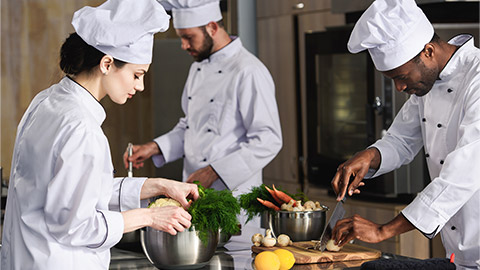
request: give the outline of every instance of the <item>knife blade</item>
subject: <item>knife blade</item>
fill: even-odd
[[[346,212],[343,206],[344,203],[346,199],[346,195],[341,201],[337,202],[337,203],[333,212],[329,220],[329,221],[325,227],[320,239],[315,246],[315,249],[319,250],[323,252],[325,250],[327,243],[331,238],[332,236],[332,232],[334,227],[339,220],[342,219]]]

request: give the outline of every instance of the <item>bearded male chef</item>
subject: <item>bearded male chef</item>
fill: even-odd
[[[363,179],[377,176],[393,170],[411,161],[423,146],[431,178],[431,182],[400,214],[387,224],[376,224],[357,215],[339,221],[334,229],[333,236],[337,243],[344,244],[352,239],[375,243],[414,229],[418,230],[430,239],[440,232],[448,258],[454,252],[457,269],[475,268],[480,256],[480,65],[480,50],[473,45],[473,37],[469,35],[458,35],[446,42],[434,34],[434,29],[422,11],[413,0],[376,0],[359,19],[351,34],[347,47],[353,54],[367,49],[376,67],[388,78],[393,79],[397,90],[411,95],[398,114],[386,135],[367,149],[358,153],[337,168],[332,184],[339,200],[347,194],[351,196],[360,192],[359,188],[367,183]]]
[[[183,180],[188,182],[199,181],[203,186],[218,189],[231,189],[235,196],[242,193],[249,192],[251,188],[262,184],[262,170],[276,155],[282,147],[281,129],[275,95],[274,83],[268,70],[258,59],[244,48],[240,38],[228,35],[223,26],[221,12],[218,0],[183,1],[179,0],[158,0],[166,9],[172,11],[173,25],[182,42],[182,49],[186,50],[196,61],[191,65],[183,91],[181,102],[182,109],[185,115],[171,131],[157,138],[152,142],[141,145],[134,145],[133,154],[130,159],[137,168],[143,165],[143,161],[152,156],[154,162],[157,167],[184,157]],[[125,152],[124,161],[127,167],[127,156]]]

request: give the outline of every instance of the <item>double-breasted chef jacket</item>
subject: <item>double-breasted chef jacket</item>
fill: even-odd
[[[155,139],[163,154],[154,156],[153,160],[156,166],[161,166],[165,163],[184,157],[183,178],[184,182],[196,170],[211,165],[220,178],[212,184],[212,188],[221,190],[227,188],[233,191],[234,195],[247,192],[254,186],[262,184],[262,169],[274,158],[281,148],[282,144],[282,138],[277,106],[275,96],[275,89],[273,80],[269,72],[263,64],[243,47],[240,38],[235,38],[226,46],[201,62],[194,62],[191,66],[181,99],[182,109],[185,115],[171,131]]]
[[[101,127],[106,115],[102,106],[88,91],[66,76],[60,82],[41,92],[34,98],[24,115],[18,127],[14,150],[8,193],[3,232],[1,255],[1,270],[20,269],[108,269],[110,261],[110,248],[120,241],[124,228],[123,216],[118,212],[141,207],[140,190],[146,178],[114,178],[109,145]]]
[[[455,252],[455,261],[459,269],[466,266],[475,266],[475,261],[480,260],[480,60],[480,50],[473,45],[473,38],[469,35],[460,35],[453,38],[448,42],[460,47],[453,55],[442,71],[430,92],[422,97],[412,95],[401,109],[385,136],[371,146],[378,148],[381,154],[381,166],[374,176],[388,172],[410,162],[423,146],[431,179],[429,184],[401,213],[419,230],[431,239],[440,231],[447,256]]]

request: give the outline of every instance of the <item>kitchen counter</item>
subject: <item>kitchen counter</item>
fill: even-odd
[[[253,260],[250,238],[255,233],[260,233],[264,234],[264,229],[263,229],[246,226],[242,229],[242,234],[237,236],[232,236],[230,240],[223,247],[217,248],[215,254],[206,266],[200,269],[205,270],[210,269],[214,269],[218,270],[223,269],[253,269],[252,264]],[[157,268],[153,265],[152,265],[143,252],[139,243],[133,243],[133,244],[123,246],[124,250],[116,247],[111,250],[112,257],[110,267],[110,269],[149,269],[156,270]]]
[[[218,248],[216,253],[207,265],[199,269],[202,270],[226,270],[253,269],[253,264],[254,256],[249,247],[248,249],[233,251],[229,251],[223,248]],[[120,270],[129,269],[133,269],[158,270],[155,266],[150,263],[143,253],[122,250],[114,248],[112,251],[112,261],[109,269],[116,269]],[[298,270],[331,269],[342,270],[340,269],[351,270],[360,269],[361,264],[366,261],[351,261],[349,262],[325,263],[298,265],[294,265],[293,270]],[[394,259],[413,260],[402,256],[397,256],[390,254],[382,254],[382,258]]]
[[[215,254],[207,265],[199,269],[202,270],[228,270],[233,269],[237,270],[242,269],[253,269],[253,265],[254,255],[251,250],[251,245],[250,238],[256,231],[251,228],[243,228],[241,236],[234,236],[224,247],[218,248]],[[139,247],[129,251],[116,248],[112,248],[112,257],[110,269],[147,269],[156,270],[157,268],[149,262],[149,261],[141,250],[140,245],[136,245]],[[293,270],[334,269],[360,269],[361,264],[366,261],[350,261],[348,262],[325,263],[298,265],[294,265]],[[416,260],[405,257],[384,253],[381,258],[409,260]],[[258,232],[263,233],[260,229]]]

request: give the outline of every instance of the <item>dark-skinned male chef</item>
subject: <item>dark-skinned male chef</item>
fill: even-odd
[[[393,79],[397,91],[408,93],[410,97],[399,112],[386,135],[365,150],[358,153],[339,166],[332,182],[338,201],[347,194],[351,196],[360,192],[361,186],[369,183],[363,179],[384,174],[410,162],[423,146],[431,181],[402,212],[387,224],[377,224],[357,215],[339,221],[333,230],[333,237],[340,246],[353,239],[375,243],[416,228],[430,239],[440,233],[448,257],[454,252],[457,269],[475,269],[480,257],[480,86],[480,50],[473,45],[473,37],[469,35],[458,35],[446,42],[436,36],[432,25],[414,0],[376,0],[364,13],[353,28],[347,48],[353,53],[368,50],[376,68],[389,78]]]

